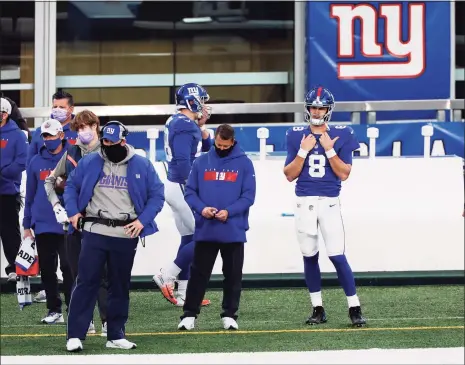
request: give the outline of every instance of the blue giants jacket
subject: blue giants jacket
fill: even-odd
[[[249,208],[254,204],[256,191],[255,173],[252,161],[248,158],[236,142],[231,152],[227,157],[221,158],[217,155],[215,148],[195,160],[186,186],[185,199],[187,203],[194,211],[195,224],[194,241],[207,241],[227,243],[238,242],[246,242],[246,232],[249,228],[248,220]],[[228,217],[225,223],[215,219],[206,219],[201,214],[204,207],[213,207],[219,210],[228,210]]]
[[[68,147],[66,139],[63,142],[63,148],[61,152],[55,155],[50,153],[45,146],[40,147],[39,154],[34,155],[27,168],[26,192],[23,225],[24,229],[34,228],[35,234],[48,233],[64,234],[65,232],[62,225],[57,222],[52,206],[48,200],[44,185],[45,180],[54,169]]]
[[[129,194],[139,220],[144,227],[139,236],[140,238],[156,233],[158,229],[154,220],[157,214],[162,210],[164,203],[164,185],[160,180],[151,162],[147,159],[136,154],[128,162],[127,176],[128,190]],[[64,194],[65,208],[69,217],[85,212],[85,210],[92,197],[94,188],[97,183],[104,175],[103,171],[104,161],[99,153],[92,153],[82,158],[75,169],[71,173],[67,180]]]
[[[22,177],[22,173],[26,168],[26,163],[28,143],[27,138],[23,131],[19,129],[15,121],[10,119],[4,126],[0,128],[0,195],[14,195],[19,194]]]

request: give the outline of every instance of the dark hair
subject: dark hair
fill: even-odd
[[[218,126],[215,132],[215,137],[219,137],[218,136],[223,140],[233,140],[235,136],[235,134],[234,130],[232,126],[228,124],[223,124],[219,126]]]
[[[74,101],[73,96],[69,93],[59,90],[61,91],[57,91],[52,97],[52,101],[55,100],[67,99],[69,106],[74,106]]]
[[[76,114],[75,118],[71,121],[70,126],[71,130],[76,131],[81,128],[85,126],[90,126],[97,125],[97,130],[101,129],[100,128],[100,122],[98,117],[91,111],[87,110],[84,110]]]

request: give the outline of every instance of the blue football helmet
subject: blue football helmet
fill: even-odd
[[[206,110],[209,115],[210,113],[210,109],[206,107],[205,103],[209,100],[209,96],[205,88],[198,84],[194,83],[188,83],[181,86],[176,92],[175,97],[175,101],[177,110],[185,109],[186,108],[196,114],[197,118],[200,119],[203,117],[203,112]]]
[[[327,89],[320,86],[312,88],[306,95],[305,98],[305,120],[313,125],[317,126],[322,125],[330,121],[331,115],[335,105],[334,97],[332,93]],[[320,119],[313,118],[310,109],[311,107],[324,108],[328,108],[326,114]]]

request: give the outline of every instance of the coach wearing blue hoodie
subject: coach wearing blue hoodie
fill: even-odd
[[[66,211],[73,228],[82,230],[82,239],[76,284],[71,301],[67,329],[67,351],[81,351],[83,347],[81,340],[85,339],[89,324],[92,318],[104,266],[107,264],[108,272],[107,337],[106,348],[133,349],[136,345],[126,339],[124,331],[129,312],[129,288],[133,264],[139,239],[158,232],[154,219],[164,206],[164,186],[158,176],[152,163],[146,158],[136,154],[133,147],[126,143],[127,128],[118,121],[111,121],[102,128],[101,141],[101,151],[83,157],[68,177],[64,195]]]
[[[194,257],[190,270],[190,279],[188,283],[185,303],[183,307],[184,313],[178,326],[179,330],[189,330],[193,329],[218,253],[222,255],[224,281],[221,319],[224,329],[238,329],[237,316],[241,294],[242,274],[244,255],[244,244],[246,240],[246,232],[249,228],[248,220],[249,210],[255,201],[256,185],[253,163],[246,155],[234,138],[234,129],[229,125],[223,124],[216,129],[214,147],[208,153],[197,158],[194,162],[186,185],[185,200],[194,212],[195,222],[194,240],[196,244],[194,252]]]
[[[59,291],[58,280],[56,273],[58,258],[60,258],[60,266],[63,276],[63,286],[65,298],[65,302],[69,308],[72,281],[71,272],[67,262],[64,243],[65,239],[65,232],[63,226],[57,222],[53,209],[48,200],[45,188],[45,179],[55,167],[68,147],[61,123],[56,120],[51,119],[46,121],[41,125],[40,132],[43,143],[38,154],[34,155],[27,169],[26,193],[23,223],[24,231],[24,238],[35,236],[38,252],[42,283],[45,291],[48,313],[42,320],[43,323],[52,324],[64,322],[62,311],[62,302]]]
[[[15,122],[10,117],[12,110],[11,104],[4,98],[0,98],[0,208],[0,236],[5,256],[9,264],[4,268],[9,281],[16,281],[15,264],[15,259],[21,244],[21,236],[19,224],[19,213],[21,204],[20,189],[23,171],[25,170],[28,144],[26,135],[19,128]]]

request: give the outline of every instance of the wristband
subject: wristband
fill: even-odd
[[[297,155],[302,158],[305,159],[307,156],[309,152],[310,151],[303,150],[305,149],[300,148]]]
[[[329,159],[337,155],[337,154],[334,149],[334,148],[331,149],[325,152],[326,155],[328,159]]]
[[[206,129],[206,125],[202,125],[200,128],[201,131],[206,131],[207,127]]]

